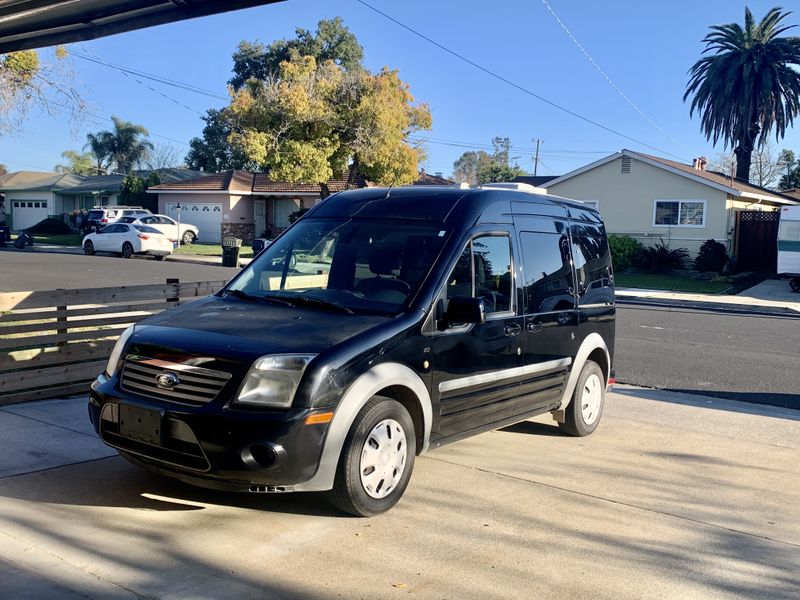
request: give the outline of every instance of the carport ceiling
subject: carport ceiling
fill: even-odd
[[[87,40],[132,30],[193,18],[278,2],[282,0],[54,0],[0,0],[0,54],[8,52]]]

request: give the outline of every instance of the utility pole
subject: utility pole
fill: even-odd
[[[538,171],[539,155],[539,151],[540,143],[542,143],[542,140],[538,139],[531,140],[536,143],[536,150],[534,162],[534,176],[536,176]]]

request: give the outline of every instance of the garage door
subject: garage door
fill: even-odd
[[[220,243],[221,237],[222,207],[222,203],[181,203],[181,213],[180,218],[181,222],[195,225],[199,230],[198,241],[208,243]],[[166,202],[165,205],[166,214],[174,219],[178,219],[176,202]]]
[[[18,231],[29,228],[48,217],[48,202],[45,200],[11,200],[14,229]]]

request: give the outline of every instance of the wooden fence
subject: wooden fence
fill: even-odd
[[[184,302],[214,293],[225,285],[224,281],[182,283],[176,279],[168,279],[165,284],[124,286],[107,288],[0,293],[0,405],[87,392],[89,384],[104,368],[115,342],[120,333],[131,324]]]

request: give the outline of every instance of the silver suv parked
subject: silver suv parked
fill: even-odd
[[[91,231],[96,231],[112,223],[116,222],[123,217],[133,217],[137,218],[153,214],[147,209],[145,209],[140,206],[95,206],[88,212],[86,228]]]

